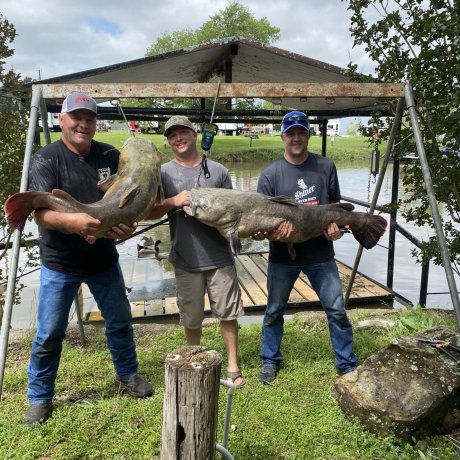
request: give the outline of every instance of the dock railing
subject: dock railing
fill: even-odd
[[[406,229],[399,224],[397,222],[393,215],[390,221],[389,243],[388,252],[387,275],[387,282],[386,286],[391,289],[393,288],[393,281],[395,261],[394,253],[396,232],[398,232],[418,248],[421,249],[423,243]],[[428,291],[428,284],[430,260],[424,260],[421,265],[422,269],[420,282],[419,297],[419,305],[423,307],[426,306]],[[367,202],[346,196],[342,196],[342,200],[356,204],[363,207],[370,208],[371,204]],[[382,207],[376,206],[377,211],[382,210]]]

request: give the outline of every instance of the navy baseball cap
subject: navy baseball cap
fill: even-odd
[[[305,130],[309,130],[309,123],[308,116],[304,112],[298,111],[293,111],[288,113],[283,117],[281,125],[281,134],[287,131],[291,128],[295,126],[299,126],[305,129]]]

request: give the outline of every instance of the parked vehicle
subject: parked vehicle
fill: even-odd
[[[48,113],[47,116],[47,120],[48,130],[56,132],[60,132],[61,130],[59,122],[59,114],[57,113]],[[39,124],[40,131],[43,131],[43,127],[41,118],[39,115],[38,122],[38,126]]]
[[[130,132],[137,132],[141,131],[141,129],[138,122],[134,121],[135,120],[130,120],[129,122],[128,120],[128,125]]]
[[[111,126],[109,122],[104,120],[99,120],[98,119],[96,128],[97,132],[107,132],[110,128],[111,130]]]
[[[455,139],[451,141],[440,147],[440,152],[443,156],[447,156],[449,154],[453,154],[457,156],[460,156],[460,146],[459,142]]]

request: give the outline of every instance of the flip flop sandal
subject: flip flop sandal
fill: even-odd
[[[232,383],[233,383],[239,378],[241,378],[241,382],[238,386],[237,384],[237,388],[243,388],[246,383],[244,378],[240,370],[232,372],[231,371],[227,371],[227,379]]]

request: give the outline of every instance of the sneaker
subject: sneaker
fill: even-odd
[[[36,423],[41,424],[43,423],[51,417],[53,410],[52,403],[42,403],[38,404],[31,404],[27,410],[25,416],[24,424],[29,427]]]
[[[357,368],[356,366],[352,366],[342,370],[340,369],[338,369],[338,371],[339,375],[343,375],[347,374],[356,370]]]
[[[259,381],[263,384],[272,384],[275,380],[278,369],[273,366],[265,364],[264,364],[262,368],[259,373],[259,377],[258,375]]]
[[[124,378],[116,377],[116,383],[123,386],[126,390],[129,395],[133,397],[140,398],[148,397],[153,395],[154,391],[152,386],[144,379],[138,374],[136,374],[128,378]]]

